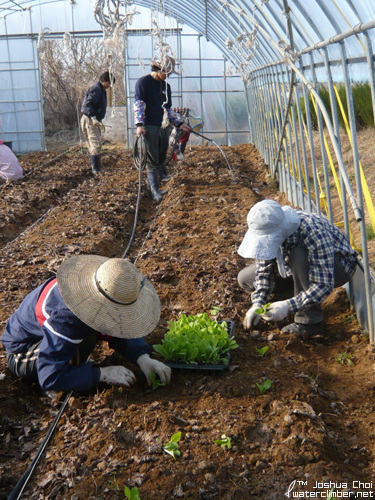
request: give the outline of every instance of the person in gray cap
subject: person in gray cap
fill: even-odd
[[[136,381],[134,373],[123,365],[99,366],[86,361],[98,342],[103,340],[128,361],[138,364],[150,385],[152,372],[158,375],[162,383],[170,383],[171,368],[149,356],[150,349],[143,337],[155,330],[160,318],[160,301],[156,291],[148,279],[140,273],[134,265],[125,259],[104,257],[96,255],[81,255],[71,257],[62,263],[56,275],[28,294],[7,322],[1,339],[5,349],[8,367],[13,374],[20,378],[37,381],[47,395],[62,391],[86,392],[100,382],[128,387],[132,386]]]
[[[324,216],[281,205],[274,200],[266,199],[254,205],[247,215],[248,230],[237,252],[243,257],[257,260],[238,273],[238,281],[241,287],[251,291],[252,306],[247,312],[243,323],[245,329],[253,329],[262,318],[267,321],[283,321],[290,313],[294,313],[294,322],[284,327],[281,331],[287,333],[294,333],[301,337],[308,337],[322,332],[324,328],[324,314],[320,303],[337,287],[342,286],[350,280],[354,273],[357,265],[357,253],[350,245],[344,234]],[[254,311],[268,303],[272,292],[288,293],[290,280],[292,276],[293,284],[289,294],[290,298],[273,302],[264,314],[260,315]]]

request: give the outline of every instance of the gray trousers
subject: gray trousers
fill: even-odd
[[[37,381],[38,377],[37,368],[38,352],[39,354],[40,345],[42,341],[40,341],[33,345],[26,351],[16,354],[10,353],[6,353],[6,359],[9,369],[15,376],[26,379]],[[79,365],[86,363],[88,357],[94,349],[97,342],[97,336],[95,331],[91,334],[87,335],[77,349],[77,354],[71,361],[72,364]]]
[[[308,253],[305,247],[295,247],[290,252],[289,266],[292,272],[292,276],[284,279],[278,274],[276,278],[274,294],[277,300],[281,300],[293,297],[302,291],[306,291],[310,287],[309,276],[309,270]],[[295,313],[294,321],[303,324],[315,324],[324,321],[324,313],[320,304],[314,304],[313,306]],[[256,261],[240,271],[237,278],[240,286],[244,289],[250,291],[254,291],[254,283],[256,271]],[[344,271],[340,263],[335,260],[334,266],[335,288],[343,285],[349,281],[350,277]]]
[[[147,148],[147,170],[153,170],[159,168],[165,163],[168,151],[169,143],[170,127],[163,129],[162,127],[154,125],[146,125],[145,128],[146,132],[145,136],[145,140]]]

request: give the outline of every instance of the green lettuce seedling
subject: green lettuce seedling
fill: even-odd
[[[151,387],[150,391],[152,391],[162,386],[166,386],[166,383],[162,383],[159,378],[158,379],[155,373],[156,372],[151,372],[150,375],[151,383]]]
[[[213,441],[214,443],[219,445],[224,448],[231,448],[231,438],[226,436],[225,434],[222,434],[220,439],[217,439]]]
[[[269,346],[265,346],[261,348],[259,348],[255,347],[256,353],[257,351],[257,356],[262,357],[266,354],[270,347]]]
[[[335,359],[335,361],[342,364],[343,366],[345,363],[348,364],[350,366],[354,365],[354,360],[353,362],[354,356],[349,353],[345,352],[344,353],[340,353]]]
[[[178,448],[178,441],[180,440],[181,436],[181,431],[178,432],[172,435],[169,441],[163,448],[164,451],[172,456],[174,459],[181,454]]]
[[[209,317],[207,313],[202,313],[194,316],[182,314],[177,321],[169,321],[169,327],[163,339],[161,344],[153,345],[154,352],[160,355],[168,361],[181,362],[189,364],[212,364],[227,363],[228,359],[224,356],[227,352],[238,347],[238,345],[233,337],[229,337],[228,328],[225,321],[219,322]]]
[[[256,314],[261,315],[265,314],[270,306],[271,304],[272,303],[268,303],[266,304],[262,307],[256,309],[255,312]]]
[[[124,493],[127,499],[130,500],[140,500],[139,490],[137,487],[133,487],[131,490],[129,487],[125,486],[124,491]]]
[[[261,393],[262,394],[263,394],[271,388],[272,383],[270,379],[268,379],[262,384],[260,384],[256,383],[257,386]]]
[[[213,306],[210,312],[211,315],[213,316],[217,316],[222,309],[221,307],[217,306]]]

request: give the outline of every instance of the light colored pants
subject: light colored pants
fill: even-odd
[[[87,142],[87,145],[90,155],[100,155],[101,151],[102,143],[101,136],[101,132],[99,127],[92,124],[91,118],[85,115],[82,115],[81,120],[81,128]]]
[[[283,298],[277,297],[277,301],[295,296],[302,291],[306,291],[310,287],[309,276],[309,271],[308,254],[306,248],[302,247],[291,248],[289,262],[292,273],[293,282],[290,277],[284,279],[277,273],[274,291],[275,295],[283,295]],[[294,321],[303,324],[316,324],[324,321],[324,314],[320,304],[315,304],[309,308],[295,313]],[[250,291],[254,290],[254,282],[256,271],[256,261],[240,271],[237,278],[240,286],[244,289]],[[350,277],[344,271],[340,263],[335,260],[334,268],[335,288],[343,285],[349,281]]]

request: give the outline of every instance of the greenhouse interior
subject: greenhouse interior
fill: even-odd
[[[375,342],[375,213],[372,184],[375,179],[375,3],[367,0],[193,0],[184,3],[173,0],[0,0],[0,153],[16,159],[23,174],[13,180],[0,173],[1,212],[1,320],[5,339],[0,346],[0,432],[3,442],[0,458],[0,499],[207,499],[372,498],[375,448],[374,380]],[[11,321],[40,284],[62,274],[65,262],[88,258],[129,261],[144,275],[139,290],[155,287],[161,306],[160,321],[145,333],[120,333],[124,343],[142,342],[159,378],[158,385],[131,354],[133,347],[119,348],[115,333],[106,330],[104,315],[99,308],[89,328],[105,335],[86,362],[80,361],[79,346],[74,360],[57,360],[63,334],[41,324],[41,329],[57,336],[48,362],[64,365],[67,372],[84,367],[95,380],[95,389],[83,390],[78,375],[70,390],[61,383],[51,397],[39,374],[29,380],[18,365],[29,367],[31,354],[6,349]],[[272,199],[280,204],[285,214],[293,212],[324,223],[308,228],[319,252],[332,255],[335,265],[320,261],[320,276],[312,271],[314,256],[306,260],[307,291],[327,273],[331,290],[320,300],[310,293],[324,319],[309,337],[304,305],[293,299],[300,291],[295,279],[289,296],[278,299],[277,287],[262,312],[250,313],[268,283],[258,268],[271,259],[284,278],[280,257],[240,253],[251,230],[250,211],[258,202]],[[229,345],[216,362],[179,361],[167,356],[165,331],[181,319],[202,320],[202,314],[223,327]],[[166,148],[160,164],[151,157],[153,128],[142,121],[153,105],[146,91],[142,95],[146,74],[160,81],[162,124],[157,126],[156,149]],[[331,248],[341,236],[354,257],[353,270],[340,282],[334,256],[345,251]],[[105,95],[104,111],[99,121],[85,112],[93,88]],[[248,269],[259,258],[254,287],[241,284],[241,268]],[[105,370],[121,366],[123,382],[104,377]],[[337,232],[329,242],[319,231],[328,224]],[[62,283],[60,300],[81,310],[69,293],[65,298]],[[39,371],[45,338],[33,354]],[[179,348],[188,357],[199,348],[190,345]],[[287,322],[294,314],[296,329],[287,335]],[[89,307],[75,318],[85,323]],[[43,307],[44,321],[52,322],[51,313]]]

